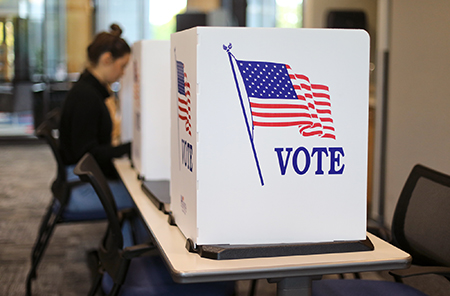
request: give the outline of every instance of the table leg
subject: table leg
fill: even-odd
[[[280,279],[270,279],[269,282],[273,283],[277,283],[277,296],[311,296],[311,281],[312,281],[311,277],[306,276],[304,277],[292,277]]]

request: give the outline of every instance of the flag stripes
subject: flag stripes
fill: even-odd
[[[190,85],[188,81],[187,75],[184,71],[184,65],[181,61],[177,61],[177,76],[178,84],[177,82],[178,92],[178,115],[179,119],[183,121],[185,125],[185,129],[188,134],[191,135],[192,126],[191,125],[191,106],[190,108],[191,103],[190,96],[191,98],[190,89]]]
[[[266,62],[260,62],[236,60],[249,99],[253,126],[264,127],[298,127],[300,134],[307,137],[314,136],[318,136],[324,138],[336,139],[333,119],[331,109],[331,101],[328,86],[320,84],[312,84],[308,76],[301,74],[294,73],[290,66],[285,64]]]

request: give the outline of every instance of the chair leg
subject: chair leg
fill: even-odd
[[[110,296],[117,296],[120,290],[121,286],[122,285],[118,284],[115,283],[112,288],[109,294],[107,295]]]
[[[51,220],[52,212],[52,203],[47,210],[47,211],[41,222],[36,240],[31,253],[31,259],[32,265],[33,265],[35,261],[42,249],[42,244],[44,235],[48,232],[49,226],[49,221]]]
[[[36,272],[38,266],[42,258],[46,248],[47,247],[50,240],[52,234],[56,225],[56,221],[52,221],[51,225],[49,225],[48,229],[44,232],[40,238],[39,245],[33,252],[31,265],[27,278],[27,296],[31,296],[31,281],[37,277]]]
[[[53,204],[51,204],[48,210],[41,223],[36,241],[32,251],[31,258],[31,265],[26,281],[26,295],[31,296],[31,281],[36,278],[36,271],[39,264],[47,247],[56,225],[58,221],[62,214],[62,209],[60,208],[56,214],[53,211]]]
[[[95,296],[96,293],[99,288],[103,277],[103,273],[99,272],[93,282],[89,292],[88,296]]]
[[[31,292],[32,288],[31,286],[32,278],[32,274],[31,272],[27,275],[26,286],[26,296],[31,296],[32,294],[32,290]]]
[[[257,281],[259,280],[254,279],[256,280],[252,280],[251,283],[249,294],[249,296],[254,296],[256,292]]]

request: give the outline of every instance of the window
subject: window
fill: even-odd
[[[248,0],[247,7],[247,27],[273,27],[296,28],[302,27],[303,4],[303,0]]]

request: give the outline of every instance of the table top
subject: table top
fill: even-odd
[[[268,279],[309,276],[342,273],[400,269],[409,267],[412,257],[407,253],[397,248],[369,233],[367,234],[375,247],[373,251],[354,252],[312,255],[307,255],[261,258],[225,260],[215,260],[201,257],[197,254],[188,252],[186,248],[186,239],[178,228],[168,223],[168,215],[157,209],[141,188],[142,181],[137,178],[137,174],[131,166],[128,159],[119,159],[115,161],[115,165],[123,181],[136,204],[145,222],[156,241],[157,246],[165,260],[174,280],[180,283],[204,282],[221,280]]]

